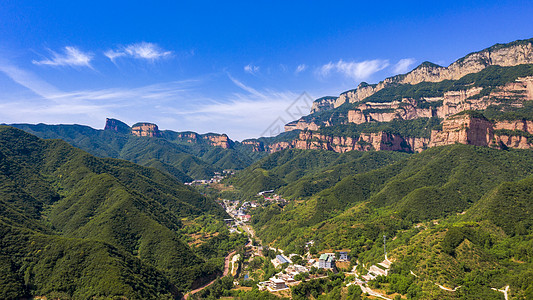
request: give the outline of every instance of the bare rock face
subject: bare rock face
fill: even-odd
[[[286,132],[294,130],[318,130],[319,126],[314,122],[309,123],[303,119],[299,119],[299,120],[291,122],[285,125],[284,128]]]
[[[533,121],[525,120],[516,120],[512,121],[500,121],[495,123],[494,128],[496,130],[501,130],[501,129],[514,131],[515,130],[526,132],[530,134],[533,134]]]
[[[453,116],[443,121],[442,126],[442,130],[437,131],[437,130],[432,131],[430,144],[428,145],[431,147],[447,145],[458,143],[480,146],[489,146],[494,136],[492,123],[484,118],[480,118],[466,114],[459,115]]]
[[[507,44],[497,44],[481,51],[472,53],[458,60],[447,67],[439,66],[426,61],[407,74],[390,77],[375,85],[369,85],[359,86],[357,89],[343,93],[336,102],[334,107],[338,107],[347,101],[351,103],[358,102],[366,98],[380,90],[393,84],[417,84],[423,82],[439,82],[445,80],[456,80],[468,74],[476,73],[491,65],[506,66],[514,66],[522,64],[529,64],[533,63],[533,39],[517,41]]]
[[[241,142],[243,145],[247,145],[251,147],[252,148],[252,152],[261,152],[265,151],[265,147],[263,143],[261,141],[253,140],[244,140]]]
[[[429,142],[428,138],[405,138],[399,135],[384,132],[370,133],[363,133],[358,137],[333,136],[325,135],[311,131],[302,131],[297,139],[287,142],[281,142],[275,143],[265,146],[265,150],[271,153],[287,149],[302,149],[306,150],[315,149],[327,150],[342,153],[349,151],[360,151],[381,150],[411,152],[419,152],[426,148]]]
[[[524,149],[531,149],[533,148],[533,144],[529,141],[527,137],[523,136],[505,135],[495,135],[494,145],[493,143],[492,147],[501,147],[501,145],[504,145],[509,148]]]
[[[119,133],[125,134],[129,134],[131,133],[131,129],[128,125],[123,122],[119,120],[110,118],[106,118],[106,123],[104,129],[104,130],[109,131],[113,131]]]
[[[156,124],[148,123],[137,123],[133,125],[131,129],[131,133],[136,136],[156,137],[160,137],[161,136],[161,132],[159,130],[157,125]]]
[[[200,141],[200,136],[198,133],[192,132],[181,132],[177,134],[177,138],[183,141],[191,143],[198,143],[199,139]]]
[[[225,149],[231,148],[232,142],[226,134],[218,135],[220,134],[208,134],[201,137],[213,146],[221,147]]]
[[[314,113],[327,110],[334,108],[334,105],[337,100],[338,97],[332,97],[326,96],[328,97],[323,97],[315,100],[312,105],[310,113]]]

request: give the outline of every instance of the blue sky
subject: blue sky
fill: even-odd
[[[0,5],[0,123],[15,123],[83,124],[102,129],[106,117],[118,118],[130,124],[140,121],[154,122],[162,129],[226,133],[235,140],[261,136],[272,123],[290,121],[302,111],[288,112],[287,108],[296,100],[332,95],[354,88],[362,81],[373,83],[395,74],[407,72],[423,61],[429,61],[446,66],[466,54],[495,44],[533,37],[533,4],[529,1],[385,1],[377,3],[367,1],[137,1],[3,1]]]

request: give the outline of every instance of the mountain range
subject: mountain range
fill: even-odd
[[[129,125],[116,119],[107,119],[103,130],[80,125],[12,124],[0,127],[0,298],[13,299],[36,296],[82,299],[95,298],[176,298],[222,274],[223,256],[246,242],[244,234],[230,234],[223,221],[228,215],[214,199],[230,197],[264,203],[252,210],[251,224],[262,244],[303,255],[307,252],[349,249],[359,271],[383,260],[383,235],[387,236],[388,257],[392,260],[391,275],[378,282],[400,294],[419,299],[504,299],[502,294],[492,289],[510,285],[512,299],[533,298],[533,209],[533,38],[494,46],[467,55],[445,68],[426,61],[407,74],[390,77],[376,84],[361,83],[357,88],[337,95],[316,99],[309,114],[286,125],[284,134],[233,142],[226,134],[164,131],[155,124],[144,122]],[[224,191],[193,188],[181,183],[208,178],[228,168],[238,172],[222,182],[228,189]],[[266,204],[257,193],[272,189],[288,202]],[[438,287],[447,286],[452,292]]]

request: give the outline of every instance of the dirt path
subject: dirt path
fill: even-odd
[[[205,285],[194,290],[186,294],[182,299],[186,300],[192,295],[208,287],[214,283],[218,278],[215,279]],[[226,276],[227,275],[229,271],[230,259],[236,252],[237,251],[232,251],[232,252],[228,254],[225,258],[225,264],[223,273],[222,277]]]

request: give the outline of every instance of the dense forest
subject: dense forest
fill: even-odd
[[[533,175],[533,152],[526,150],[512,150],[504,151],[466,145],[454,145],[432,148],[385,165],[344,176],[339,181],[336,173],[310,168],[307,178],[326,178],[331,175],[333,184],[324,186],[308,194],[302,194],[295,185],[286,185],[278,189],[284,195],[296,195],[288,205],[281,207],[275,204],[255,210],[252,223],[262,241],[291,252],[305,254],[307,241],[315,241],[314,251],[326,249],[351,249],[352,255],[365,265],[383,260],[383,235],[391,237],[389,254],[403,269],[407,268],[419,277],[410,280],[420,288],[417,298],[423,299],[445,297],[441,291],[426,284],[434,281],[451,287],[461,286],[466,287],[457,294],[466,299],[475,299],[477,295],[486,294],[488,299],[501,295],[491,293],[489,286],[502,286],[509,283],[517,297],[525,297],[533,292],[531,251],[533,243],[533,219],[531,215],[531,179]],[[391,287],[391,282],[381,282],[384,286]],[[410,277],[403,272],[397,276]],[[273,171],[277,166],[269,166]]]
[[[168,175],[154,169],[139,166],[123,160],[97,158],[60,140],[43,140],[15,128],[2,126],[0,130],[0,242],[0,299],[15,299],[32,296],[41,296],[79,299],[121,297],[132,299],[159,298],[177,298],[185,291],[212,279],[221,273],[224,256],[237,246],[246,243],[243,235],[230,235],[222,221],[227,214],[218,204]],[[203,236],[203,241],[195,246],[189,246],[186,241],[193,235]]]

